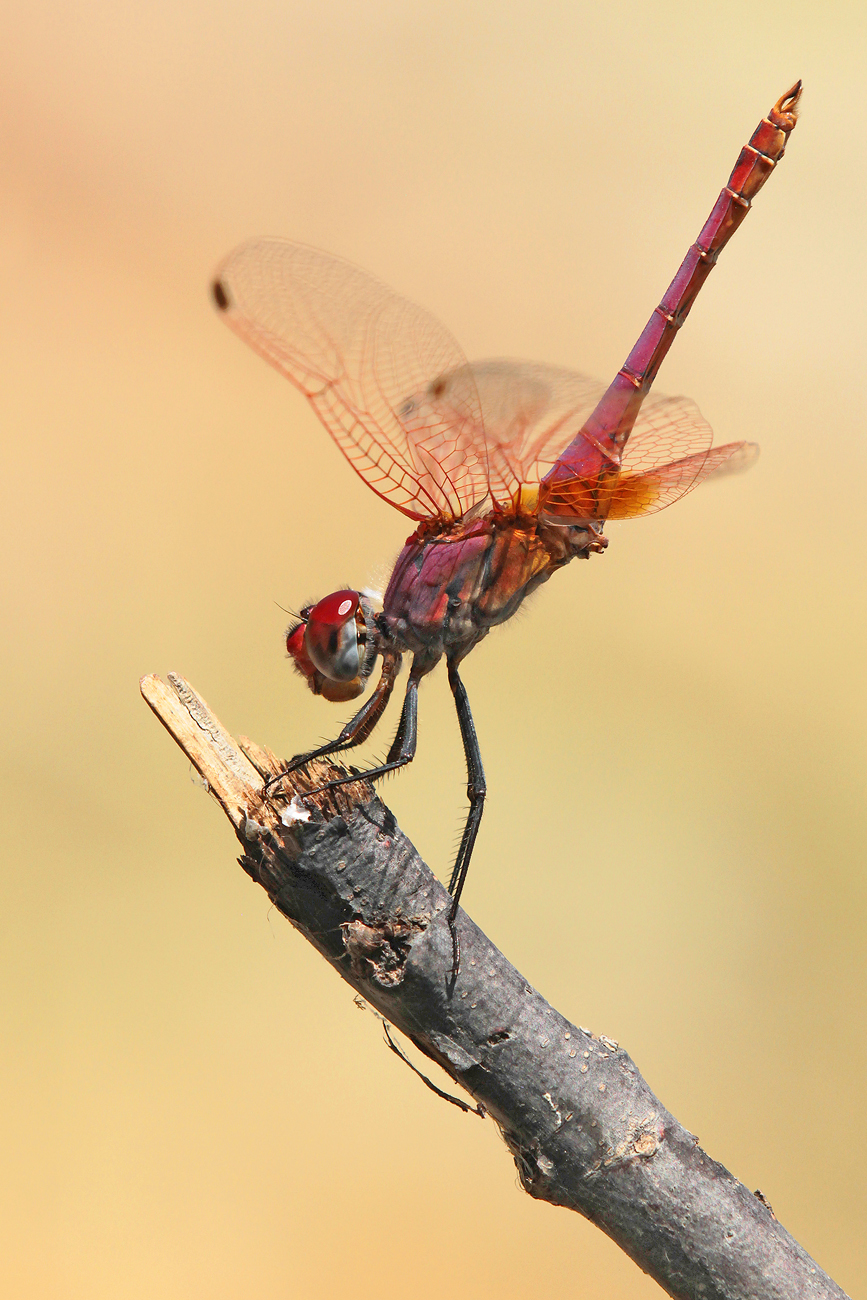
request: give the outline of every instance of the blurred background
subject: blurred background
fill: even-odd
[[[7,1296],[204,1300],[381,1294],[383,1272],[416,1297],[568,1294],[622,1300],[661,1292],[584,1220],[525,1197],[496,1129],[437,1101],[383,1046],[379,1027],[237,866],[234,836],[137,693],[142,673],[182,671],[229,727],[289,755],[335,733],[349,712],[311,697],[283,657],[284,611],[342,586],[383,583],[409,524],[358,481],[300,396],[219,323],[206,294],[213,266],[246,236],[278,233],[344,255],[440,316],[472,357],[516,355],[611,378],[677,267],[758,120],[799,75],[805,82],[802,118],[786,157],[713,274],[660,376],[659,389],[693,396],[721,440],[756,439],[764,454],[749,476],[706,487],[654,517],[611,526],[609,552],[559,575],[465,664],[491,795],[464,902],[479,924],[562,1013],[625,1046],[666,1106],[750,1188],[760,1187],[787,1228],[851,1294],[867,1285],[862,1098],[867,1056],[865,981],[867,445],[862,377],[865,339],[865,23],[861,4],[725,5],[341,1],[12,2],[0,52],[0,264],[2,268],[4,898],[2,903],[3,1289]],[[465,809],[461,747],[444,671],[423,687],[419,759],[383,794],[438,875],[446,878]]]

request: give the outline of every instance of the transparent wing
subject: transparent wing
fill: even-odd
[[[546,364],[497,359],[468,364],[455,340],[434,317],[343,260],[310,247],[278,239],[256,239],[237,248],[218,269],[213,295],[229,325],[303,392],[355,470],[375,492],[411,518],[453,521],[492,500],[506,513],[534,510],[538,484],[580,432],[606,387],[575,372]],[[742,467],[755,456],[750,443],[710,450],[713,433],[692,401],[652,394],[645,399],[625,450],[608,517],[625,518],[663,508],[726,465]]]
[[[622,474],[642,474],[666,464],[687,459],[708,451],[712,443],[714,433],[694,402],[684,397],[669,397],[659,393],[651,393],[644,400],[622,455]]]
[[[448,427],[461,427],[465,442],[473,448],[477,461],[485,463],[490,496],[505,513],[521,507],[522,489],[526,506],[544,474],[578,432],[604,392],[606,387],[573,371],[549,365],[504,359],[474,362],[442,375],[418,401]],[[467,418],[473,396],[478,400],[481,419],[478,424]]]
[[[758,458],[759,448],[756,443],[736,442],[716,447],[653,469],[645,473],[621,472],[613,490],[608,519],[624,519],[650,513],[663,509],[709,478],[718,478],[745,470]]]
[[[475,448],[479,461],[486,461],[491,498],[505,511],[521,507],[533,510],[534,489],[578,434],[605,392],[606,386],[566,368],[504,359],[475,362],[440,377],[423,399],[445,425],[455,427],[463,420],[464,441]],[[625,518],[665,508],[706,478],[748,467],[759,453],[754,444],[738,443],[712,449],[712,431],[695,404],[687,398],[650,394],[644,401],[623,454],[622,466],[607,517]],[[465,416],[477,396],[483,421],[477,426]]]
[[[218,269],[213,288],[215,300],[230,327],[302,391],[355,470],[375,492],[411,518],[450,520],[461,517],[489,495],[481,407],[469,374],[445,411],[430,397],[443,373],[467,371],[466,359],[450,333],[426,311],[405,300],[356,267],[319,250],[279,239],[256,239],[237,248]]]
[[[581,454],[581,437],[563,449],[567,454],[555,463],[560,472],[556,482],[557,522],[566,523],[573,512],[575,521],[629,518],[666,508],[707,478],[747,468],[759,454],[756,445],[740,442],[712,448],[712,430],[694,403],[686,398],[651,394],[645,397],[622,455],[620,472],[612,477],[610,459],[587,439],[585,456]]]

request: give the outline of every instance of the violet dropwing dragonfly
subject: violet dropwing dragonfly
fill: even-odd
[[[457,910],[482,816],[486,788],[478,740],[458,666],[493,627],[511,617],[528,595],[568,562],[605,550],[604,523],[661,510],[706,480],[749,465],[757,454],[756,445],[737,441],[713,448],[711,430],[691,401],[648,393],[672,341],[720,253],[781,156],[796,121],[800,81],[773,106],[744,148],[708,219],[623,365],[607,388],[577,373],[547,365],[501,360],[468,363],[450,333],[432,316],[347,262],[312,248],[278,239],[252,239],[227,256],[212,285],[214,299],[227,324],[302,391],[356,472],[377,494],[416,523],[395,564],[380,610],[366,593],[340,590],[307,608],[287,635],[288,651],[313,692],[342,703],[362,694],[380,657],[380,679],[365,703],[332,742],[293,758],[284,775],[317,758],[344,752],[368,738],[386,708],[406,652],[412,657],[399,725],[385,762],[360,775],[376,779],[411,762],[416,752],[418,683],[445,656],[467,763],[469,810],[449,883],[455,972],[458,964]],[[329,781],[326,789],[358,778],[348,774]]]

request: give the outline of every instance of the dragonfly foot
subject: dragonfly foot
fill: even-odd
[[[273,791],[275,787],[295,770],[290,764],[280,772],[267,778],[263,786],[263,790],[266,797],[271,797]],[[287,798],[285,789],[277,792]]]
[[[459,972],[460,962],[460,944],[456,926],[456,915],[457,909],[454,905],[450,910],[448,918],[448,925],[452,941],[452,965],[450,982],[453,989]]]

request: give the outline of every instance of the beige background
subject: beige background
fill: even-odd
[[[661,373],[660,389],[694,396],[722,439],[756,438],[764,456],[748,478],[706,488],[660,516],[611,527],[609,553],[560,575],[465,666],[492,794],[465,900],[473,915],[535,985],[569,1016],[624,1043],[663,1100],[853,1294],[865,1290],[865,723],[867,431],[864,416],[865,22],[861,5],[548,4],[240,1],[21,1],[4,12],[0,94],[3,488],[3,1018],[3,1293],[10,1296],[204,1300],[382,1295],[652,1297],[660,1291],[591,1225],[524,1197],[496,1130],[435,1100],[382,1045],[378,1026],[237,868],[231,832],[137,695],[141,673],[179,669],[200,689],[227,725],[289,754],[336,730],[346,713],[307,694],[282,657],[283,606],[382,578],[409,528],[355,478],[301,399],[217,321],[205,293],[212,267],[242,237],[277,232],[343,254],[438,313],[473,356],[510,355],[566,364],[609,379],[666,285],[758,119],[798,75],[806,81],[802,120],[784,163],[721,262]],[[465,809],[460,745],[443,672],[422,691],[420,758],[386,793],[403,825],[443,877]]]

